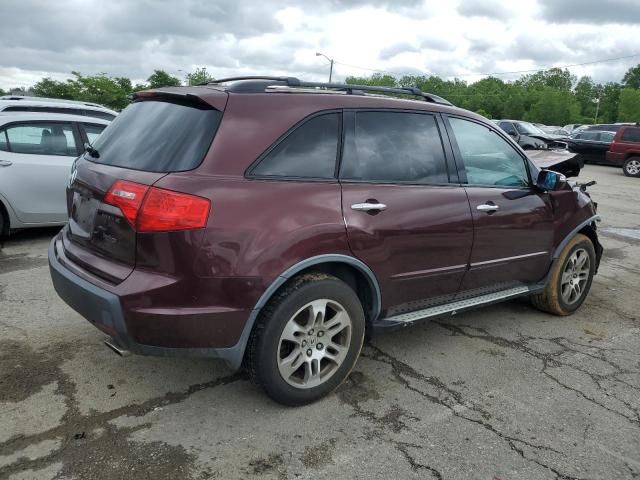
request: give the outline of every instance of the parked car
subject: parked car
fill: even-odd
[[[98,104],[86,102],[41,97],[37,97],[10,95],[0,96],[0,112],[6,112],[59,113],[63,114],[80,115],[112,121],[118,113]]]
[[[100,118],[52,113],[9,112],[0,112],[0,235],[7,235],[11,229],[59,225],[64,224],[67,220],[67,207],[65,197],[65,190],[73,162],[84,150],[84,142],[93,143],[109,122]]]
[[[634,125],[630,123],[616,123],[614,124],[598,124],[585,126],[581,131],[604,131],[616,133],[619,130],[626,125]]]
[[[625,175],[635,177],[640,177],[640,124],[624,126],[619,129],[610,145],[609,151],[606,154],[606,159],[609,164],[621,166]]]
[[[606,158],[606,154],[616,133],[609,131],[604,131],[588,130],[584,130],[578,131],[566,139],[567,144],[570,151],[578,154],[582,163],[598,163],[605,164],[609,163]]]
[[[286,77],[224,79],[206,86],[166,88],[139,93],[74,166],[67,191],[69,222],[49,245],[49,261],[53,284],[60,297],[109,337],[112,350],[157,355],[188,355],[223,358],[234,370],[244,365],[251,377],[277,402],[295,406],[317,400],[337,387],[355,366],[366,331],[371,334],[517,297],[530,296],[536,308],[559,315],[570,315],[584,302],[603,252],[596,233],[597,208],[583,188],[572,187],[560,173],[536,168],[512,139],[488,120],[417,89],[314,83]],[[415,95],[419,101],[368,93]]]
[[[495,120],[494,122],[511,137],[525,150],[556,148],[566,148],[566,143],[563,142],[563,136],[550,134],[543,131],[534,125],[528,122],[512,120]]]
[[[584,126],[581,124],[568,124],[563,127],[564,130],[568,132],[568,134],[572,134],[571,133],[578,128]]]

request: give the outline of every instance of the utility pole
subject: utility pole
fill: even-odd
[[[597,124],[598,115],[599,111],[600,98],[597,98],[596,101],[596,111],[595,115],[594,124]]]
[[[333,59],[322,53],[318,52],[316,52],[316,56],[322,56],[327,59],[330,63],[329,82],[330,84],[332,81],[332,76],[334,61]]]

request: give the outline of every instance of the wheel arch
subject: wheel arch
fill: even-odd
[[[267,303],[291,278],[307,272],[316,271],[332,274],[344,281],[355,289],[356,293],[363,303],[367,323],[372,322],[379,315],[381,307],[381,297],[379,284],[375,275],[366,264],[352,256],[339,254],[327,254],[312,257],[301,261],[290,267],[277,277],[262,294],[252,311],[244,327],[238,343],[234,347],[228,348],[224,358],[232,369],[236,370],[242,365],[247,344],[260,311]]]

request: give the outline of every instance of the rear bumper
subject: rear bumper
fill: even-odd
[[[50,243],[48,257],[51,277],[55,289],[60,298],[97,328],[111,337],[111,342],[121,350],[143,355],[201,357],[223,359],[234,371],[241,366],[246,341],[245,336],[231,347],[192,347],[181,345],[181,315],[171,315],[170,330],[163,333],[164,338],[176,338],[176,345],[166,345],[158,346],[139,343],[127,324],[127,317],[135,317],[135,312],[125,310],[120,296],[88,281],[72,271],[60,262],[59,253],[56,246],[58,235]],[[156,316],[146,316],[148,321],[158,320],[160,327],[166,329],[168,315],[160,313]],[[225,320],[208,317],[208,321],[213,322]],[[252,311],[247,316],[251,317],[257,313]]]
[[[612,152],[608,151],[607,153],[606,151],[606,160],[609,164],[622,167],[624,163],[625,158],[625,154],[621,153]]]

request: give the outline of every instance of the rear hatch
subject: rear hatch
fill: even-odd
[[[209,149],[221,120],[227,93],[210,91],[208,101],[179,91],[144,92],[109,125],[88,151],[74,163],[67,192],[69,222],[63,236],[65,255],[78,266],[114,284],[123,281],[135,268],[137,232],[167,231],[203,226],[198,219],[190,223],[184,209],[185,202],[202,220],[206,204],[205,200],[154,188],[153,184],[169,173],[193,170],[199,166]],[[179,215],[167,219],[171,214],[167,205],[182,208]],[[140,224],[144,216],[145,226]]]

